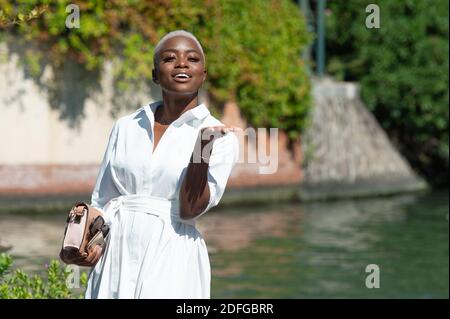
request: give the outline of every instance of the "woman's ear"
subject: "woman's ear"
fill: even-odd
[[[152,79],[154,83],[159,85],[159,81],[157,77],[157,74],[155,69],[152,69]]]
[[[206,67],[203,72],[204,73],[203,76],[203,81],[204,83],[207,77],[207,72]]]

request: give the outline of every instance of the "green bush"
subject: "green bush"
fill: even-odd
[[[448,35],[448,15],[449,5],[448,1],[408,0],[401,1],[383,0],[374,2],[380,7],[380,29],[367,29],[364,21],[369,14],[364,10],[373,0],[328,1],[327,30],[327,71],[339,79],[360,82],[362,98],[398,147],[414,167],[432,182],[448,184],[449,151],[448,136],[448,105],[449,101],[448,88]]]
[[[50,263],[46,271],[47,275],[47,280],[37,275],[32,277],[19,269],[11,273],[11,267],[13,263],[12,258],[3,252],[0,256],[0,299],[51,299],[74,298],[82,298],[84,295],[76,295],[68,288],[67,283],[72,272],[68,267],[62,267],[58,261],[54,260]],[[87,280],[87,275],[84,271],[80,277],[80,284],[85,287]]]
[[[114,62],[116,97],[126,91],[151,82],[152,58],[155,44],[164,34],[175,29],[186,29],[197,35],[203,45],[207,57],[208,79],[207,87],[212,99],[213,113],[218,114],[226,101],[236,101],[250,124],[257,127],[277,127],[284,130],[294,139],[304,126],[310,103],[310,86],[301,53],[310,39],[307,33],[305,22],[296,4],[289,0],[219,0],[215,1],[205,0],[166,0],[128,1],[124,0],[98,1],[76,0],[80,10],[80,28],[69,29],[65,27],[66,7],[71,1],[28,0],[12,1],[0,0],[1,7],[7,16],[14,16],[19,12],[27,13],[39,6],[46,5],[47,9],[41,16],[8,29],[12,33],[23,38],[27,51],[24,58],[30,72],[39,80],[42,74],[43,64],[49,64],[56,70],[71,61],[76,63],[90,75],[78,79],[80,83],[86,80],[86,96],[97,89],[101,68],[107,60]],[[52,83],[65,85],[57,79]],[[78,99],[83,99],[82,95],[78,94]],[[113,103],[121,100],[113,98]]]

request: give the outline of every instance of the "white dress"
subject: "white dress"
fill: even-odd
[[[239,156],[239,144],[236,135],[230,132],[214,141],[208,169],[208,183],[210,191],[210,200],[205,210],[193,220],[182,220],[179,216],[179,192],[200,128],[208,126],[224,125],[211,115],[205,104],[201,104],[183,114],[169,126],[161,138],[152,154],[153,142],[154,112],[163,102],[159,101],[145,106],[131,114],[118,119],[113,127],[92,195],[91,205],[103,212],[110,229],[104,254],[90,273],[85,298],[210,298],[210,286],[211,276],[208,252],[204,240],[194,225],[196,220],[207,211],[218,204],[224,192],[229,175]]]

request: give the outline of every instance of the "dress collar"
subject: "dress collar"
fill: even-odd
[[[202,103],[197,106],[181,114],[179,118],[174,121],[170,124],[179,128],[182,124],[192,122],[192,125],[196,127],[201,124],[201,120],[210,114],[208,109],[204,103]],[[154,113],[158,107],[162,106],[163,101],[159,101],[149,104],[147,104],[144,108],[146,114],[152,124],[154,124]]]

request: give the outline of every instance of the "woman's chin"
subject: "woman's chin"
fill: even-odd
[[[165,87],[162,88],[166,93],[184,95],[190,95],[195,94],[199,91],[200,87],[198,88],[187,87],[184,85],[174,85],[176,86]]]

